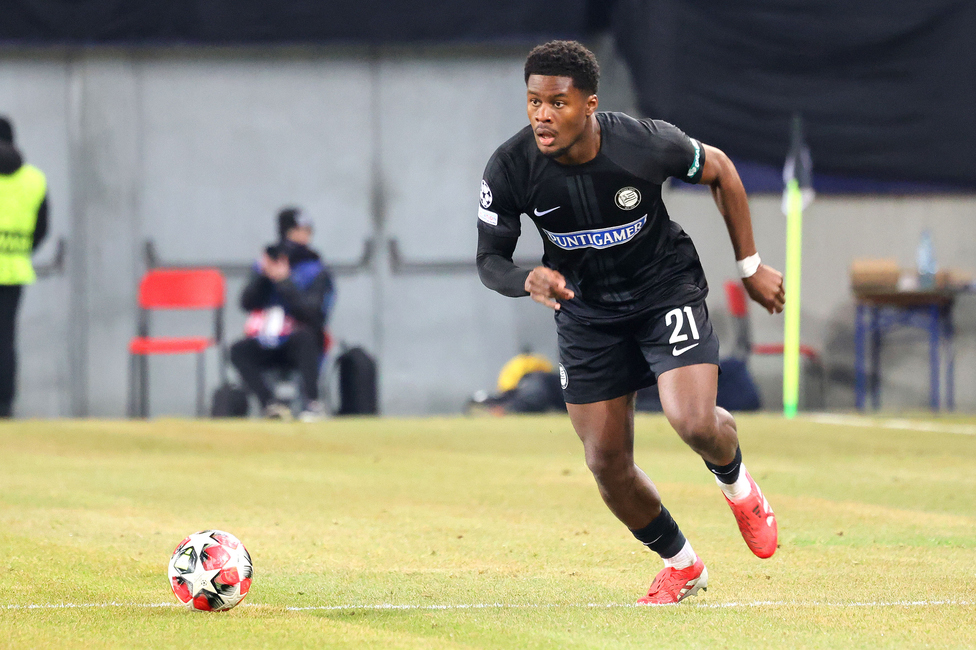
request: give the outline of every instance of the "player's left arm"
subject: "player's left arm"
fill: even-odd
[[[743,283],[751,298],[760,304],[771,313],[782,312],[785,302],[785,291],[782,274],[775,269],[760,262],[754,239],[750,212],[747,196],[739,176],[732,162],[723,151],[703,143],[705,158],[700,183],[709,185],[714,200],[726,223]]]

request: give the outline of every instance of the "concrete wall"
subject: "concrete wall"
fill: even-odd
[[[25,156],[49,174],[53,233],[36,258],[46,261],[60,236],[68,241],[67,274],[41,280],[28,290],[20,318],[20,368],[18,416],[123,415],[125,407],[128,339],[136,328],[135,291],[144,266],[142,244],[152,239],[163,262],[244,263],[273,238],[273,215],[283,204],[301,205],[316,223],[315,243],[333,263],[353,264],[369,240],[377,244],[370,267],[340,276],[332,330],[341,341],[363,345],[380,359],[382,411],[392,414],[457,412],[473,390],[492,387],[500,365],[526,345],[555,359],[555,338],[549,312],[529,301],[505,299],[484,289],[471,269],[454,273],[394,272],[386,242],[395,240],[406,263],[471,261],[476,241],[473,208],[483,166],[494,148],[524,124],[523,47],[493,49],[21,51],[0,51],[0,112],[13,117]],[[826,406],[842,408],[852,405],[852,309],[846,267],[855,256],[894,256],[909,266],[921,228],[932,227],[940,264],[976,268],[976,199],[820,198],[806,214],[803,340],[825,351],[831,377]],[[729,335],[720,283],[735,272],[725,228],[706,193],[671,191],[667,198],[673,215],[694,237],[714,288],[710,304],[721,334]],[[897,337],[886,351],[884,405],[893,408],[919,408],[927,403],[924,338]],[[173,356],[150,361],[153,414],[193,413],[193,359]],[[965,299],[959,307],[958,402],[966,410],[976,409],[976,309]],[[782,268],[784,228],[778,197],[752,197],[757,237],[764,260]],[[633,110],[629,81],[607,41],[595,44],[604,68],[602,108]],[[155,332],[176,334],[205,330],[210,324],[202,314],[155,318]],[[779,360],[757,359],[753,364],[768,404],[778,401]],[[756,341],[781,341],[781,319],[752,310]],[[235,306],[242,279],[230,278],[227,326],[232,337],[240,332],[244,317]],[[539,257],[542,244],[528,227],[516,256]],[[216,356],[209,356],[209,385],[217,381]]]

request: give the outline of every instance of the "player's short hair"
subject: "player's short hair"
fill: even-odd
[[[525,63],[524,72],[526,84],[530,75],[561,76],[572,78],[575,87],[588,94],[597,94],[600,70],[595,55],[583,45],[576,41],[555,40],[535,47],[529,54]]]

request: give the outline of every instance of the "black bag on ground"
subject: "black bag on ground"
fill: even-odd
[[[214,391],[212,400],[211,411],[211,417],[216,418],[247,417],[249,408],[247,395],[246,391],[242,388],[226,382]]]
[[[375,360],[362,347],[353,347],[340,355],[336,361],[339,380],[339,404],[338,415],[361,415],[370,414],[374,415],[378,413],[377,384],[377,369]]]
[[[730,411],[756,411],[761,409],[761,397],[748,369],[747,363],[740,359],[731,357],[720,360],[722,371],[718,378],[717,399],[717,405]]]
[[[729,357],[720,360],[721,372],[718,377],[716,405],[730,411],[755,411],[761,409],[761,397],[745,362],[739,358]],[[659,412],[663,411],[657,384],[637,390],[635,407],[637,411],[652,412]]]

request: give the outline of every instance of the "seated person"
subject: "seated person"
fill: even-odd
[[[289,406],[274,399],[274,391],[268,385],[263,374],[270,369],[298,370],[300,377],[300,385],[303,402],[301,418],[307,420],[322,417],[326,410],[319,399],[318,378],[324,356],[326,335],[325,328],[334,297],[334,285],[332,275],[317,253],[308,247],[312,236],[312,225],[297,208],[285,208],[278,215],[279,243],[265,250],[241,296],[241,305],[250,315],[245,326],[245,338],[232,345],[230,351],[231,360],[248,389],[257,396],[266,417],[280,419],[292,416]]]
[[[544,357],[525,350],[504,365],[499,375],[496,394],[490,395],[484,391],[478,391],[469,401],[466,407],[466,413],[470,415],[485,413],[495,415],[503,415],[507,413],[535,413],[566,410],[559,374],[555,372],[552,364]]]

